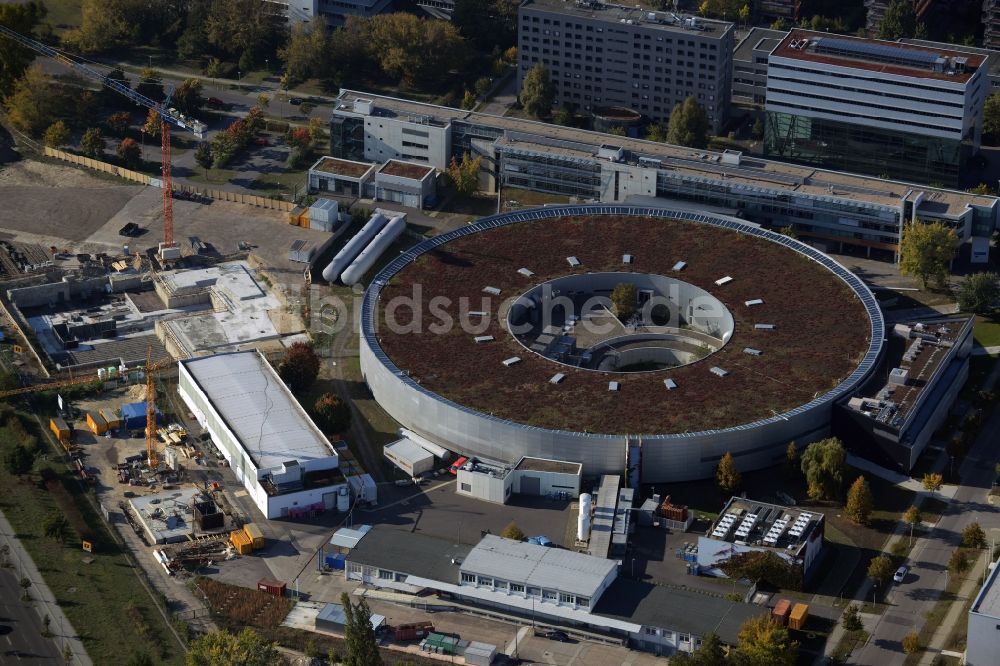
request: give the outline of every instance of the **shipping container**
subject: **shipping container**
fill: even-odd
[[[230,537],[230,541],[237,552],[242,555],[250,554],[252,551],[252,541],[242,529],[231,532]]]
[[[420,622],[402,624],[394,628],[394,632],[393,636],[395,641],[407,641],[421,639],[425,638],[429,633],[434,631],[434,624],[428,621],[422,621]]]
[[[791,601],[787,599],[780,599],[772,611],[772,619],[777,622],[778,622],[784,626],[787,625],[789,616],[791,611]]]
[[[288,213],[288,220],[289,224],[293,225],[298,226],[300,222],[299,221],[303,213],[308,210],[301,206],[297,206]]]
[[[120,425],[120,419],[115,410],[108,408],[100,409],[100,414],[106,421],[108,429],[117,429]]]
[[[806,604],[798,603],[794,605],[789,618],[789,627],[792,629],[799,630],[803,629],[808,617],[809,606]]]
[[[257,587],[258,591],[264,592],[275,596],[282,597],[286,595],[286,583],[272,579],[266,578],[262,578],[257,583]]]
[[[108,429],[107,423],[103,417],[101,416],[99,412],[88,412],[86,418],[87,425],[96,435],[103,435]]]
[[[59,441],[68,441],[70,437],[70,431],[69,427],[63,419],[58,417],[50,418],[50,428]]]
[[[243,528],[247,536],[251,541],[254,550],[258,550],[264,548],[265,541],[263,533],[259,527],[254,523],[247,523]]]

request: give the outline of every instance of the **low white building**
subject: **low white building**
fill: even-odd
[[[997,663],[997,656],[1000,652],[1000,586],[997,582],[1000,567],[994,566],[969,611],[965,663],[969,666],[991,666]]]
[[[512,467],[500,464],[480,461],[469,462],[457,471],[456,493],[504,505],[512,494],[519,494],[569,499],[579,497],[583,466],[579,463],[531,457],[523,457]]]
[[[436,170],[430,166],[397,160],[388,160],[374,175],[374,200],[379,201],[386,201],[400,204],[407,207],[422,209],[425,203],[436,194]]]
[[[337,508],[338,495],[350,494],[350,490],[339,468],[339,458],[332,445],[312,421],[269,363],[257,352],[248,351],[216,355],[179,361],[179,394],[202,427],[207,429],[216,445],[263,515],[268,519],[293,516]]]
[[[382,448],[385,458],[409,476],[415,478],[433,469],[434,463],[434,455],[408,438],[404,437]]]

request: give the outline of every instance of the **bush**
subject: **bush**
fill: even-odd
[[[501,537],[520,541],[524,541],[526,537],[522,530],[512,521],[503,529],[500,535]]]

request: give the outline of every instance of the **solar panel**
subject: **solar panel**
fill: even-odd
[[[880,61],[914,65],[930,69],[942,56],[932,52],[905,48],[892,45],[866,41],[823,37],[815,40],[816,51],[878,60]]]

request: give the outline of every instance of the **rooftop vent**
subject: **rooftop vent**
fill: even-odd
[[[620,386],[619,382],[615,381],[611,381],[608,386],[608,390],[613,392],[617,392],[618,391]]]
[[[745,305],[747,306],[751,306],[760,305],[764,303],[763,299],[757,298],[753,299],[752,299],[745,301]]]
[[[743,349],[744,353],[755,356],[760,356],[763,351],[753,348],[748,347]]]
[[[623,265],[624,264],[631,264],[633,260],[633,256],[630,254],[624,254],[622,258]]]
[[[502,363],[505,367],[510,367],[520,362],[521,362],[521,358],[516,356],[505,359]]]
[[[687,265],[685,261],[678,261],[673,267],[672,271],[680,271],[684,269]]]
[[[520,268],[517,272],[521,275],[529,278],[533,276],[534,274],[532,271],[526,268]]]
[[[571,267],[578,267],[581,263],[576,256],[570,256],[565,258]]]
[[[481,336],[476,336],[473,340],[477,343],[484,343],[494,341],[494,336],[490,335],[485,335]]]
[[[549,381],[552,384],[560,384],[565,378],[565,373],[557,373],[551,377]]]
[[[483,317],[487,316],[487,312],[483,311],[469,311],[467,314],[470,316]]]
[[[677,388],[677,385],[674,380],[668,378],[663,381],[664,384],[668,391],[669,390],[673,390]]]
[[[759,323],[753,327],[757,330],[775,330],[775,324]]]
[[[487,286],[482,289],[483,292],[491,295],[498,296],[501,294],[501,289],[491,286]]]
[[[715,281],[716,286],[722,286],[729,283],[733,281],[733,278],[730,276],[725,276]]]
[[[726,377],[729,373],[725,370],[717,366],[713,366],[710,370],[710,372],[720,377]]]

